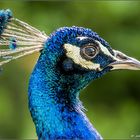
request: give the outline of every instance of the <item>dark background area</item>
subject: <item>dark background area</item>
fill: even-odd
[[[102,1],[98,2],[88,1],[39,1],[41,2],[35,1],[0,1],[0,9],[6,9],[8,8],[12,10],[15,17],[26,22],[42,31],[45,31],[48,35],[53,31],[62,26],[71,26],[73,25],[91,28],[107,41],[108,41],[113,48],[121,51],[140,60],[140,1]],[[86,113],[95,127],[105,139],[126,139],[138,136],[140,136],[140,71],[129,71],[126,70],[122,71],[117,71],[109,73],[103,77],[93,82],[85,89],[81,93],[80,97],[84,105],[88,110]],[[34,54],[11,62],[3,67],[3,71],[0,74],[0,138],[36,138],[35,128],[28,110],[27,99],[28,80],[39,55],[40,54]]]

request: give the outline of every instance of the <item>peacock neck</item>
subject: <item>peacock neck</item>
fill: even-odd
[[[71,87],[73,83],[69,84],[63,80],[63,76],[56,72],[54,66],[48,65],[45,64],[49,62],[44,62],[44,58],[42,58],[46,56],[41,56],[31,76],[29,86],[29,106],[32,117],[36,127],[37,134],[40,140],[43,139],[72,139],[76,138],[83,139],[101,139],[101,138],[95,129],[94,129],[82,110],[82,106],[80,101],[79,100],[79,92],[77,87],[76,90],[75,89],[69,87]]]

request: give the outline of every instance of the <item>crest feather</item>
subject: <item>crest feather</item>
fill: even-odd
[[[31,54],[35,52],[38,52],[43,49],[44,42],[45,42],[48,37],[44,32],[42,32],[26,23],[18,19],[12,17],[12,14],[10,10],[0,10],[0,66],[11,61],[12,60],[19,58],[23,56]]]

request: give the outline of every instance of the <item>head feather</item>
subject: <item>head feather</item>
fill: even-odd
[[[24,22],[12,17],[12,14],[10,10],[1,10],[0,13],[0,66],[11,61],[12,60],[19,58],[23,56],[31,54],[35,52],[40,52],[38,51],[42,50],[44,43],[48,37],[43,31],[43,33],[37,29]]]

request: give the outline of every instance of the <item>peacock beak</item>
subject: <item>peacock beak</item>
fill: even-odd
[[[114,56],[115,61],[108,66],[112,66],[112,70],[123,69],[136,70],[140,70],[140,61],[137,60],[122,53],[122,52],[115,50],[113,50],[115,55]]]

